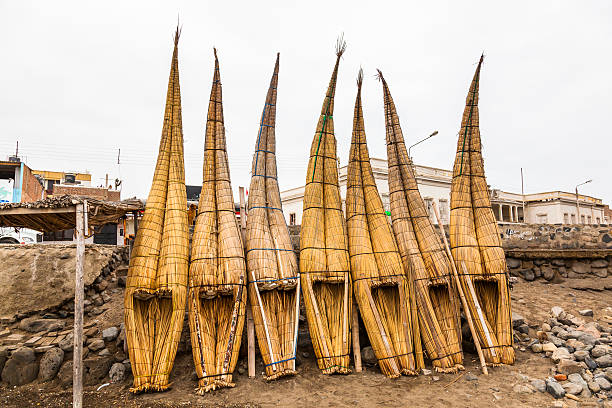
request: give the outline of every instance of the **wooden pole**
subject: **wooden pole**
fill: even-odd
[[[82,390],[82,364],[83,342],[83,322],[84,288],[83,274],[85,245],[84,238],[87,222],[87,202],[85,199],[84,202],[76,205],[75,210],[76,255],[75,290],[74,330],[73,363],[73,408],[82,408],[82,401],[83,397]]]
[[[359,373],[362,372],[362,365],[360,349],[359,328],[359,321],[357,305],[355,300],[353,298],[352,321],[352,338],[355,368],[355,372]]]
[[[248,365],[248,374],[249,378],[255,378],[256,373],[255,362],[255,335],[254,322],[251,309],[247,306],[247,331]],[[246,245],[246,204],[244,187],[239,187],[240,211],[240,217],[241,229],[243,241],[243,245]]]
[[[432,202],[432,207],[438,224],[441,230],[444,246],[451,263],[453,273],[463,307],[474,342],[479,358],[481,364],[482,370],[485,375],[488,375],[488,371],[484,357],[473,322],[471,314],[460,282],[458,273],[455,262],[449,247],[437,207],[436,203]]]

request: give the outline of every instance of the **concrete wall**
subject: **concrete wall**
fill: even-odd
[[[113,190],[109,190],[104,188],[93,187],[89,187],[66,185],[54,185],[53,190],[53,195],[63,195],[61,194],[77,195],[93,197],[113,201],[120,201],[120,191]]]

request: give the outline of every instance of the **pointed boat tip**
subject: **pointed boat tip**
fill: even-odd
[[[363,81],[363,69],[364,68],[360,67],[357,78],[357,85],[359,90],[361,90],[362,85]]]
[[[336,47],[336,54],[338,59],[341,57],[346,50],[347,44],[345,40],[344,39],[344,33],[341,33],[339,37],[337,38]]]
[[[182,30],[182,26],[180,26],[180,22],[177,21],[177,24],[175,32],[173,36],[174,44],[175,47],[177,47]]]
[[[380,69],[376,69],[377,73],[375,76],[378,80],[383,82],[385,81],[384,78],[382,71]]]
[[[216,62],[218,59],[217,55],[217,51],[216,47],[213,47],[213,51]]]

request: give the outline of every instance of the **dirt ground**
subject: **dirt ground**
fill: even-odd
[[[555,400],[547,393],[520,394],[513,391],[514,385],[527,383],[529,378],[545,379],[554,364],[542,355],[520,350],[518,345],[516,365],[489,369],[489,377],[481,374],[475,354],[465,353],[466,371],[456,374],[437,374],[391,380],[383,376],[376,367],[366,367],[364,372],[345,376],[323,376],[317,369],[311,352],[298,368],[299,375],[268,383],[260,376],[251,380],[244,374],[235,376],[236,387],[200,397],[194,394],[195,380],[192,360],[189,354],[178,355],[175,366],[172,389],[167,392],[133,396],[128,391],[132,377],[120,384],[111,384],[99,390],[95,387],[86,387],[84,402],[85,407],[248,407],[303,406],[337,407],[404,406],[416,405],[424,407],[550,407]],[[548,318],[548,312],[552,306],[559,305],[572,314],[578,315],[578,310],[586,308],[594,309],[596,321],[600,310],[612,304],[612,291],[580,291],[571,289],[569,283],[549,284],[537,282],[521,282],[515,285],[512,294],[514,311],[522,315],[530,325],[540,324]],[[43,384],[35,383],[15,388],[0,385],[0,406],[13,407],[48,407],[71,406],[72,390],[63,390],[54,382]],[[568,407],[598,406],[595,398],[580,402],[564,400]],[[477,376],[477,380],[468,381],[468,373]],[[257,372],[262,373],[262,366],[257,366]]]

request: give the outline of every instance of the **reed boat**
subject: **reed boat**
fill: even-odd
[[[180,33],[178,27],[174,37],[174,46],[160,146],[152,184],[146,204],[144,215],[140,223],[131,255],[126,285],[124,305],[124,317],[128,350],[134,381],[131,392],[162,391],[169,389],[169,376],[173,366],[183,326],[187,288],[189,246],[186,191],[185,186],[181,102],[178,63],[178,44]]]
[[[388,176],[391,218],[394,231],[405,268],[412,284],[421,335],[424,347],[435,370],[441,372],[455,372],[462,368],[461,329],[459,317],[459,303],[455,293],[452,277],[452,264],[433,226],[426,207],[418,189],[411,158],[408,155],[396,108],[387,83],[380,70],[378,76],[382,83],[385,115],[388,164]]]
[[[350,319],[352,307],[352,293],[347,232],[338,183],[338,169],[333,117],[334,99],[339,63],[347,44],[343,40],[339,39],[336,49],[336,62],[325,97],[318,123],[311,147],[304,194],[302,223],[300,235],[300,279],[310,334],[318,365],[324,374],[350,374]]]
[[[279,53],[276,62],[263,109],[253,158],[252,175],[248,196],[246,237],[249,303],[252,311],[259,347],[264,364],[266,380],[271,380],[296,373],[297,332],[299,321],[299,311],[300,291],[297,259],[293,250],[286,222],[283,214],[277,176],[275,126],[279,63]]]
[[[385,213],[372,171],[365,133],[361,95],[363,73],[360,69],[357,81],[358,88],[354,111],[352,138],[350,149],[347,180],[346,211],[351,272],[355,298],[381,371],[390,378],[395,378],[401,375],[417,375],[419,369],[423,367],[420,337],[417,321],[412,319],[415,315],[414,304],[408,281],[391,226]]]
[[[475,328],[487,363],[495,365],[504,364],[513,364],[515,359],[507,267],[495,218],[492,210],[484,170],[479,125],[478,97],[480,76],[483,60],[481,56],[469,90],[462,119],[453,171],[451,192],[450,231],[450,242],[451,250],[474,322]]]
[[[207,116],[203,170],[203,183],[199,201],[192,242],[188,300],[192,350],[198,382],[196,390],[198,394],[226,387],[233,387],[232,374],[236,366],[244,324],[247,295],[246,287],[247,279],[243,243],[235,212],[226,147],[219,62],[215,48],[215,66]]]

